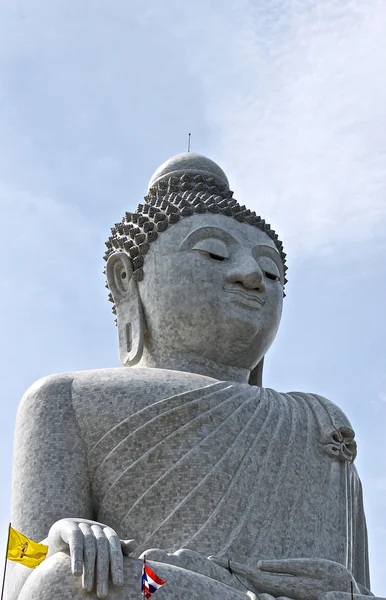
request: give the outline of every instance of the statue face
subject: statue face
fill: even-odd
[[[152,244],[145,261],[145,277],[138,285],[148,330],[146,341],[149,350],[174,355],[192,353],[226,365],[252,369],[266,353],[276,335],[281,318],[283,295],[283,268],[280,256],[273,242],[265,233],[254,227],[225,216],[207,213],[189,217],[170,227]]]

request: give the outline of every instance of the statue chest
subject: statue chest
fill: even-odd
[[[336,532],[336,547],[344,547],[347,528],[346,494],[348,483],[347,463],[329,454],[317,416],[307,403],[300,404],[290,403],[283,395],[246,386],[228,384],[224,382],[174,396],[141,408],[115,425],[90,449],[89,458],[93,495],[99,520],[115,527],[121,536],[141,540],[141,548],[159,547],[173,551],[183,547],[189,547],[205,554],[217,552],[239,556],[305,556],[314,554],[315,544],[323,543],[324,531]],[[339,551],[329,539],[328,558],[333,559]],[[298,528],[305,532],[299,537]]]

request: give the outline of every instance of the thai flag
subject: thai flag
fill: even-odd
[[[144,556],[144,559],[142,573],[142,590],[144,598],[149,599],[152,593],[156,592],[160,587],[167,582],[163,580],[154,573],[146,563],[146,556]]]

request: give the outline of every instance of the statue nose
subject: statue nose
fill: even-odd
[[[241,264],[236,267],[228,274],[227,281],[229,283],[238,284],[250,290],[255,290],[259,292],[264,292],[266,288],[263,274],[260,268],[254,259],[251,257],[248,259],[243,260]]]

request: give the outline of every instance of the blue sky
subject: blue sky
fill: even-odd
[[[192,133],[192,150],[206,154],[223,166],[238,199],[274,225],[284,242],[289,261],[289,282],[281,331],[267,358],[265,385],[284,391],[300,390],[321,393],[343,408],[355,426],[359,448],[357,464],[362,478],[369,531],[373,592],[385,596],[386,482],[386,450],[384,444],[386,421],[386,325],[384,313],[386,286],[386,170],[386,4],[379,0],[198,0],[193,3],[129,0],[52,0],[0,0],[0,229],[3,255],[0,303],[0,374],[2,379],[0,526],[3,540],[8,520],[13,429],[16,409],[23,392],[38,378],[53,373],[118,365],[116,332],[102,276],[104,245],[110,227],[141,200],[151,174],[163,160],[186,149],[188,131]]]

